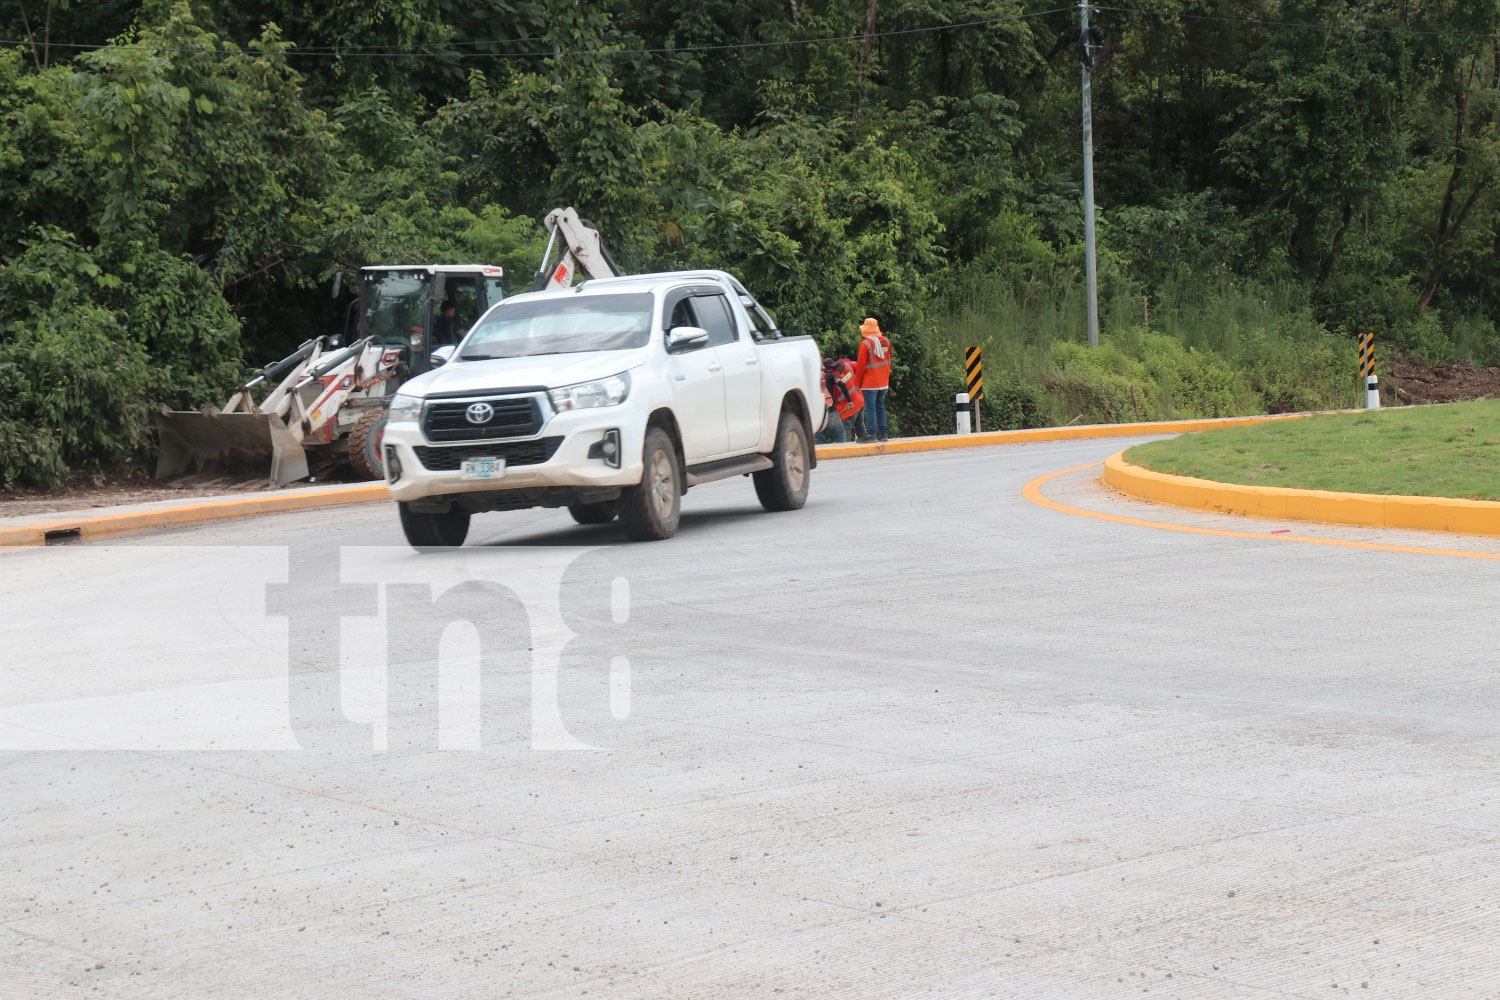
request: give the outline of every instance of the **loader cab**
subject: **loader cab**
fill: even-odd
[[[403,351],[406,375],[422,374],[434,366],[432,351],[438,347],[455,345],[487,309],[504,298],[504,275],[501,267],[489,265],[368,266],[360,271],[359,334]]]

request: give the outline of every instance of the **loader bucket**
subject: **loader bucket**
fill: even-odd
[[[237,469],[249,469],[260,475],[269,472],[270,482],[279,485],[306,478],[309,472],[306,455],[300,443],[278,417],[262,413],[220,413],[207,408],[202,411],[173,411],[163,408],[156,416],[160,447],[156,479],[169,479],[191,471],[227,472]]]

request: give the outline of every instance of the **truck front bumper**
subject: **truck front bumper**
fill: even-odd
[[[603,407],[553,414],[539,433],[531,438],[429,443],[417,422],[387,424],[382,442],[390,494],[396,501],[409,502],[437,496],[468,493],[493,493],[553,487],[578,488],[626,487],[638,484],[642,476],[642,451],[645,429],[644,416],[630,407]],[[464,476],[462,461],[481,458],[506,459],[503,473],[492,478],[477,479]],[[611,440],[614,444],[613,458],[608,453]]]

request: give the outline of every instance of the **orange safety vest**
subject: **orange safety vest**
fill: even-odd
[[[864,404],[862,392],[854,382],[854,371],[851,363],[843,358],[835,363],[833,370],[837,379],[845,388],[848,398],[840,402],[836,408],[840,418],[845,420],[862,411]]]
[[[891,348],[888,339],[879,333],[862,338],[855,370],[860,389],[885,389],[889,387],[890,378]]]
[[[846,420],[862,411],[864,405],[862,393],[858,388],[850,388],[850,398],[841,402],[837,409],[838,416],[842,419]]]

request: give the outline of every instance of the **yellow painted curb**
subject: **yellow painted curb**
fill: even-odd
[[[1122,451],[1106,459],[1103,478],[1107,485],[1130,496],[1183,507],[1248,516],[1362,526],[1500,536],[1500,502],[1409,496],[1390,496],[1228,484],[1156,472],[1125,461]]]
[[[44,545],[49,536],[83,540],[101,539],[150,528],[167,527],[267,513],[310,509],[390,499],[385,484],[377,482],[326,487],[235,497],[212,498],[138,510],[95,514],[75,512],[13,526],[0,526],[0,546]]]
[[[1307,413],[1286,414],[1117,424],[1070,426],[987,432],[964,435],[946,435],[895,439],[880,443],[825,444],[817,446],[817,455],[820,460],[1022,443],[1184,433],[1249,425],[1278,420],[1295,419],[1311,415]]]
[[[211,498],[132,511],[105,513],[72,512],[49,519],[40,518],[9,526],[0,523],[0,547],[45,545],[49,536],[83,540],[101,539],[152,528],[169,527],[262,514],[385,500],[390,499],[384,482],[370,483],[308,488],[245,496]],[[1180,433],[1246,425],[1272,420],[1297,418],[1308,414],[1285,414],[1281,415],[1045,428],[897,439],[879,444],[841,444],[817,446],[819,460],[1036,442]]]

